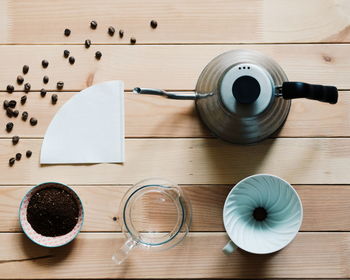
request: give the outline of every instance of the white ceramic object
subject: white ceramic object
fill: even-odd
[[[232,253],[236,246],[248,252],[258,254],[266,254],[275,252],[287,246],[295,237],[299,230],[302,223],[303,213],[302,204],[298,195],[292,186],[284,180],[276,176],[264,174],[258,174],[246,178],[239,182],[231,191],[226,199],[223,212],[224,224],[226,230],[231,240],[222,250],[227,254]],[[263,207],[267,213],[267,217],[262,221],[256,220],[253,216],[254,208]]]

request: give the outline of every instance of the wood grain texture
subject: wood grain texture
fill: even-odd
[[[24,77],[26,82],[30,82],[33,90],[39,90],[44,87],[49,90],[56,89],[57,81],[64,81],[64,91],[80,90],[99,82],[118,79],[124,81],[126,89],[131,89],[137,86],[179,90],[194,90],[198,77],[207,63],[216,56],[230,50],[243,48],[257,50],[276,60],[284,70],[290,80],[334,85],[342,89],[350,89],[350,82],[347,74],[350,70],[349,44],[303,44],[301,45],[181,45],[106,46],[94,45],[87,49],[83,46],[45,46],[41,45],[33,46],[0,46],[0,52],[2,60],[0,67],[0,78],[1,90],[5,90],[8,84],[14,84],[17,90],[23,90],[23,86],[16,86],[16,76],[21,73],[23,64],[28,64],[30,68],[29,73]],[[64,49],[69,49],[77,61],[72,66],[63,56]],[[98,49],[104,54],[100,61],[95,60],[94,54]],[[43,69],[41,65],[42,59],[47,59],[50,63],[47,69]],[[42,81],[44,75],[50,76],[50,81],[45,87]]]
[[[146,1],[128,0],[118,1],[108,0],[99,2],[88,0],[83,2],[64,0],[47,2],[43,0],[30,2],[24,0],[18,1],[8,0],[3,2],[0,17],[5,24],[0,27],[0,43],[81,43],[87,38],[99,43],[118,44],[128,44],[130,36],[136,36],[138,43],[245,43],[288,42],[349,42],[350,6],[346,0],[316,0],[308,1],[268,0],[264,1],[256,0],[237,0],[233,1],[227,0],[212,1],[193,0],[189,1],[151,0]],[[107,28],[111,25],[125,30],[125,36],[122,40],[118,36],[110,37],[107,33]],[[94,19],[98,21],[99,27],[94,31],[89,28],[89,22]],[[157,30],[150,29],[149,23],[151,19],[155,19],[159,22]],[[73,31],[68,39],[63,34],[63,30],[68,27]]]
[[[201,122],[196,112],[194,101],[185,100],[181,101],[152,96],[136,95],[126,91],[125,96],[125,131],[126,137],[212,137],[210,132],[204,126]],[[293,101],[288,118],[282,129],[273,136],[284,137],[345,137],[350,136],[350,115],[348,111],[350,104],[350,96],[349,92],[341,92],[338,103],[335,106],[324,103],[301,99]],[[55,114],[63,104],[77,93],[73,92],[66,92],[58,93],[58,101],[55,106],[51,105],[51,93],[48,93],[46,98],[42,98],[38,92],[33,92],[28,95],[27,103],[24,106],[18,105],[20,112],[27,111],[39,120],[40,125],[33,127],[19,119],[10,119],[16,124],[16,133],[23,137],[43,137],[47,128]],[[19,102],[23,93],[16,92],[11,95],[0,91],[0,105],[2,105],[4,100],[9,100],[13,99]],[[11,121],[6,117],[6,111],[0,112],[0,128],[4,127],[7,121]],[[0,137],[8,137],[8,133],[4,130],[0,129]]]
[[[350,186],[340,185],[296,185],[295,187],[303,203],[304,215],[301,231],[350,231],[350,221],[348,217],[350,212]],[[73,186],[83,202],[85,215],[83,230],[85,232],[97,232],[120,231],[119,214],[120,200],[130,186]],[[232,187],[228,185],[184,185],[183,188],[185,194],[191,202],[192,206],[192,220],[191,231],[224,231],[222,219],[222,211],[225,199]],[[10,187],[2,186],[0,189],[0,196],[2,199],[0,206],[1,217],[0,222],[0,232],[6,232],[21,231],[18,220],[18,209],[20,201],[30,187],[26,186],[14,186]],[[159,211],[158,215],[152,216],[157,221],[152,223],[153,229],[161,231],[169,229],[172,224],[166,219],[167,215],[163,212]],[[137,218],[143,218],[145,222],[149,220],[145,213],[150,213],[149,212],[138,212],[142,214]],[[113,217],[117,217],[117,221],[113,221]]]
[[[239,250],[230,256],[223,255],[221,249],[228,240],[226,233],[191,233],[183,243],[167,251],[157,252],[142,250],[132,253],[127,261],[121,266],[114,265],[111,260],[111,256],[115,248],[120,247],[125,239],[122,234],[110,233],[83,233],[78,236],[77,240],[65,247],[52,250],[35,245],[22,234],[0,234],[0,242],[2,246],[0,253],[0,261],[1,279],[31,279],[54,278],[60,279],[67,278],[89,279],[102,278],[241,278],[343,278],[350,277],[349,267],[350,233],[299,233],[294,241],[283,250],[275,254],[267,255],[252,255]]]
[[[13,146],[9,139],[0,140],[0,171],[2,169],[1,184],[35,184],[46,181],[58,181],[70,184],[132,184],[142,179],[153,177],[164,177],[180,184],[230,184],[235,183],[247,176],[259,173],[270,173],[281,177],[293,184],[350,184],[350,175],[348,168],[350,161],[350,138],[279,138],[270,139],[256,145],[246,146],[234,145],[215,139],[132,139],[126,140],[126,160],[124,164],[105,164],[75,165],[73,169],[71,165],[39,166],[39,155],[41,143],[41,139],[23,139],[20,144]],[[33,150],[33,155],[31,159],[24,158],[13,167],[8,167],[8,159],[18,152],[24,153],[27,149]]]

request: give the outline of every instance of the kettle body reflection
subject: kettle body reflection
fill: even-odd
[[[222,54],[213,59],[204,69],[200,75],[194,93],[180,93],[168,92],[157,89],[134,87],[134,93],[160,95],[173,99],[191,99],[195,100],[197,111],[203,122],[213,134],[222,139],[232,143],[247,144],[258,142],[268,137],[279,129],[287,118],[291,104],[291,99],[300,98],[306,98],[334,104],[338,101],[338,92],[336,87],[332,86],[313,85],[300,82],[289,82],[283,70],[275,61],[259,52],[248,50],[234,50]]]

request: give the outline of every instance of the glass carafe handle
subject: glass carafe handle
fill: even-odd
[[[130,238],[123,244],[123,246],[115,251],[112,257],[112,259],[115,263],[119,265],[123,263],[128,256],[130,252],[137,244],[137,242]]]

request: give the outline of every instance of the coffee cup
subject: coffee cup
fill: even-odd
[[[295,189],[286,181],[276,176],[265,174],[258,174],[246,178],[240,181],[230,192],[225,201],[223,212],[223,217],[225,229],[231,240],[227,244],[223,249],[224,253],[229,254],[233,253],[237,247],[245,251],[256,254],[269,254],[280,250],[286,246],[294,239],[298,232],[302,223],[303,215],[303,210],[301,201]]]

